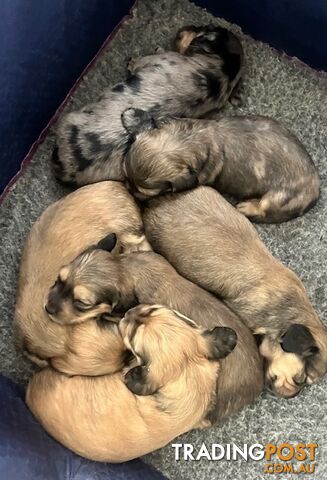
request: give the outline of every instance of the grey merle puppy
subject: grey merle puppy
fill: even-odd
[[[178,32],[175,42],[176,52],[160,53],[136,59],[130,65],[131,74],[128,79],[106,90],[98,102],[64,116],[57,127],[57,145],[53,157],[56,175],[58,179],[78,186],[108,179],[121,181],[125,179],[122,160],[131,140],[130,132],[122,124],[122,112],[131,107],[144,110],[159,119],[167,116],[186,117],[200,117],[212,110],[222,107],[234,91],[235,96],[241,76],[243,63],[243,50],[239,39],[232,33],[221,27],[208,26],[202,27],[186,27]]]

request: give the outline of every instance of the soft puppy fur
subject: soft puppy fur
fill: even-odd
[[[29,384],[26,397],[28,406],[47,431],[62,444],[79,454],[93,460],[112,462],[123,462],[140,456],[162,447],[179,435],[192,429],[211,425],[206,417],[212,403],[216,401],[216,383],[219,372],[219,361],[232,351],[237,341],[235,332],[229,328],[217,327],[210,331],[198,327],[191,321],[182,322],[178,313],[159,306],[138,306],[126,314],[119,327],[125,346],[133,352],[139,365],[129,370],[124,377],[122,373],[94,378],[78,377],[68,378],[48,368],[35,375]]]
[[[219,403],[212,406],[211,421],[220,420],[237,411],[245,405],[254,401],[263,388],[263,368],[255,341],[251,333],[231,311],[212,295],[179,275],[163,257],[152,252],[138,252],[116,256],[100,248],[85,251],[59,272],[59,278],[64,277],[65,281],[60,285],[56,285],[50,290],[48,299],[53,305],[55,312],[51,317],[53,321],[70,325],[74,316],[66,313],[74,309],[73,298],[65,293],[68,288],[72,292],[78,284],[91,306],[85,315],[91,315],[99,303],[108,305],[108,309],[120,313],[139,303],[160,303],[178,311],[191,318],[204,328],[211,329],[217,326],[229,327],[236,331],[238,338],[238,343],[235,349],[227,359],[222,361],[217,387],[219,394]]]
[[[138,198],[146,198],[164,193],[182,191],[201,185],[211,185],[221,192],[232,196],[240,201],[235,207],[253,221],[270,223],[286,221],[303,214],[315,204],[319,196],[319,179],[317,171],[311,158],[303,145],[291,132],[274,119],[260,116],[239,116],[223,118],[217,121],[209,120],[175,119],[164,122],[156,122],[147,112],[143,112],[143,123],[132,122],[133,114],[139,118],[139,112],[127,109],[125,125],[134,133],[135,140],[126,156],[125,165],[126,175],[131,189]]]
[[[151,200],[143,216],[146,234],[155,251],[159,252],[167,258],[180,274],[219,296],[244,322],[255,334],[262,335],[260,351],[266,361],[266,376],[267,382],[275,392],[282,396],[288,397],[296,395],[304,386],[317,381],[327,371],[327,329],[320,321],[309,300],[303,285],[297,276],[273,257],[261,241],[253,225],[220,195],[210,187],[199,187],[191,191],[173,195],[168,195]]]
[[[133,199],[121,183],[115,182],[103,182],[95,185],[84,187],[48,207],[33,226],[26,241],[21,262],[15,314],[14,328],[17,343],[32,361],[43,367],[49,363],[56,368],[70,374],[101,374],[118,370],[123,366],[124,354],[115,319],[111,318],[112,322],[101,322],[101,316],[111,314],[108,305],[100,302],[88,317],[88,321],[67,327],[59,325],[51,321],[44,308],[49,289],[54,283],[62,265],[69,262],[88,247],[96,244],[107,234],[114,231],[118,237],[117,249],[128,251],[151,249],[144,236],[142,220],[138,209]],[[87,307],[82,291],[75,291],[75,306],[85,313]],[[110,235],[97,247],[112,250],[116,243],[114,235]]]
[[[63,117],[57,126],[57,147],[53,156],[56,176],[62,181],[82,185],[102,180],[124,180],[123,157],[129,146],[132,137],[123,126],[121,116],[122,112],[130,107],[144,110],[157,117],[176,116],[199,117],[211,110],[219,108],[226,102],[241,78],[243,62],[243,50],[240,42],[235,35],[222,27],[214,26],[201,27],[201,32],[182,53],[172,51],[148,56],[134,60],[130,65],[131,74],[127,80],[107,89],[97,103],[86,106],[79,111],[71,112]]]

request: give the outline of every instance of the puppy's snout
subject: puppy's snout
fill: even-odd
[[[58,313],[58,306],[49,298],[47,302],[44,306],[46,313],[48,313],[50,315],[54,315],[54,314]]]
[[[148,197],[140,192],[139,192],[135,184],[128,179],[125,180],[125,185],[127,189],[136,199],[140,200],[144,200]]]
[[[268,381],[267,388],[272,392],[281,397],[289,399],[292,398],[296,397],[300,392],[302,388],[292,384],[284,382],[282,385],[278,385],[278,381]]]
[[[271,375],[267,374],[266,385],[269,390],[279,396],[288,399],[293,398],[299,394],[305,384],[297,382],[296,378],[288,378],[282,375],[278,376],[273,374]]]

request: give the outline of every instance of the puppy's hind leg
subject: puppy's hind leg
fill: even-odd
[[[251,221],[259,223],[281,223],[295,218],[302,215],[307,211],[314,206],[319,196],[319,192],[310,192],[302,191],[296,194],[291,195],[290,192],[283,190],[279,191],[271,191],[267,193],[260,199],[251,199],[238,203],[236,207],[238,211],[248,217]]]

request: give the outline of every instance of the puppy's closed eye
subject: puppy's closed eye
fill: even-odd
[[[83,301],[76,299],[73,303],[75,308],[80,311],[85,311],[90,309],[94,306],[90,303],[87,303]]]

